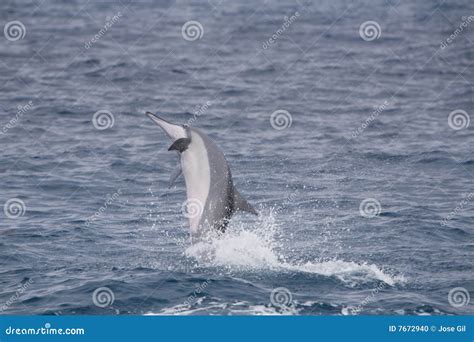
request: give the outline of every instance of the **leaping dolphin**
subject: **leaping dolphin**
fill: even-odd
[[[173,124],[147,111],[147,116],[160,126],[172,141],[169,151],[176,150],[180,156],[180,164],[170,177],[170,188],[183,172],[185,178],[187,197],[187,203],[196,205],[199,210],[192,215],[188,215],[192,237],[201,236],[208,228],[224,232],[233,214],[238,210],[245,211],[258,215],[257,211],[242,197],[233,184],[230,168],[221,149],[205,134],[201,130],[184,125]]]

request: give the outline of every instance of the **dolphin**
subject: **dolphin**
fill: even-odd
[[[208,136],[199,129],[185,125],[179,125],[171,123],[149,112],[145,112],[147,116],[153,120],[166,134],[173,141],[167,151],[177,151],[180,157],[180,162],[170,178],[169,184],[170,188],[180,175],[184,174],[187,196],[186,204],[195,208],[187,210],[194,212],[188,217],[192,237],[199,237],[209,231],[225,232],[232,215],[237,211],[245,211],[257,215],[257,211],[244,199],[234,186],[230,169],[223,152]]]

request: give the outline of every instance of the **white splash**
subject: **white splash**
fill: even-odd
[[[251,231],[244,229],[243,224],[230,227],[224,235],[219,237],[214,236],[190,246],[185,252],[186,256],[194,258],[206,266],[217,267],[226,267],[244,270],[253,269],[278,267],[280,262],[274,250],[277,247],[275,242],[274,235],[276,231],[276,227],[273,216],[260,217],[256,227],[257,229]]]
[[[348,286],[354,286],[373,281],[381,281],[391,286],[405,282],[405,277],[398,275],[393,275],[374,264],[358,261],[333,260],[296,262],[287,261],[283,254],[276,252],[282,248],[281,237],[277,237],[278,229],[274,214],[271,212],[265,215],[261,215],[257,223],[251,227],[242,223],[234,225],[222,236],[208,239],[204,242],[199,242],[187,248],[185,252],[186,256],[196,259],[201,266],[225,268],[235,271],[265,271],[283,272],[287,271],[316,274],[329,277],[336,277]]]
[[[249,302],[243,301],[231,303],[224,303],[217,301],[212,301],[204,304],[202,300],[193,306],[181,304],[166,308],[159,312],[146,312],[144,316],[169,315],[188,315],[211,314],[222,315],[223,310],[230,315],[267,315],[265,316],[274,315],[297,315],[299,311],[293,308],[285,310],[278,310],[271,306],[259,305],[255,305]]]

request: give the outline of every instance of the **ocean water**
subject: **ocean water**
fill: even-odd
[[[326,315],[452,315],[473,313],[474,191],[473,122],[473,79],[474,3],[470,1],[405,1],[241,2],[213,0],[196,3],[167,1],[75,2],[48,1],[0,2],[0,23],[5,30],[0,38],[0,201],[4,210],[0,212],[0,313],[5,314],[65,314]],[[169,190],[167,181],[177,162],[176,154],[166,151],[171,142],[143,113],[153,111],[173,122],[190,124],[205,131],[225,151],[237,188],[262,214],[257,218],[247,214],[236,214],[225,236],[191,245],[187,220],[181,209],[186,197],[183,178]],[[17,33],[5,29],[13,21],[19,21]]]

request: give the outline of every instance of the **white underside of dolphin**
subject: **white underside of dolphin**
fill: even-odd
[[[232,215],[238,210],[246,211],[257,215],[255,209],[238,193],[233,184],[231,172],[223,153],[209,137],[198,129],[179,125],[173,124],[147,111],[147,114],[157,125],[161,127],[171,140],[172,144],[168,150],[177,150],[180,155],[180,164],[177,170],[170,177],[170,187],[182,172],[185,178],[188,206],[193,206],[188,216],[192,236],[197,236],[211,229],[224,232]]]

